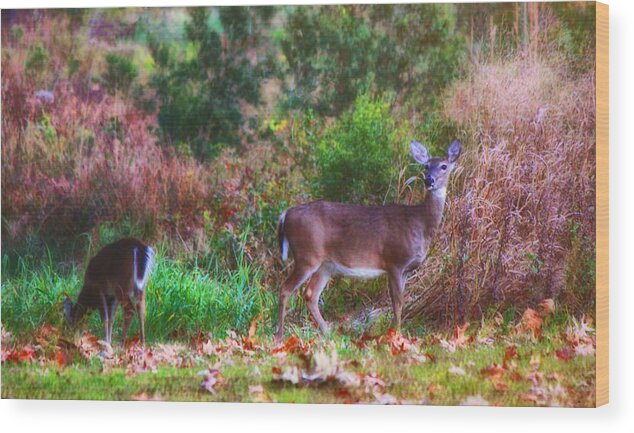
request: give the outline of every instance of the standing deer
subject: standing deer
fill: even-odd
[[[97,309],[100,313],[105,329],[105,341],[110,344],[117,305],[121,304],[124,311],[122,341],[125,341],[130,324],[136,311],[139,319],[142,345],[145,343],[145,332],[144,328],[145,312],[145,289],[154,264],[156,253],[151,247],[136,239],[126,238],[105,246],[97,255],[90,260],[85,275],[83,287],[78,296],[77,303],[73,304],[68,294],[63,304],[66,320],[71,325],[75,324],[88,312],[92,309]]]
[[[425,170],[424,182],[428,191],[423,202],[414,206],[402,205],[366,206],[320,201],[311,202],[288,209],[280,215],[278,230],[278,237],[283,262],[287,259],[289,247],[295,257],[293,270],[280,289],[279,313],[275,338],[279,342],[283,339],[285,314],[289,296],[308,280],[303,295],[311,315],[323,333],[328,333],[329,327],[321,315],[318,304],[322,292],[333,274],[356,278],[371,279],[387,273],[394,316],[393,325],[400,329],[405,283],[405,273],[421,265],[424,260],[433,237],[440,224],[445,203],[448,180],[461,151],[461,143],[455,139],[449,147],[447,158],[432,158],[424,146],[415,140],[410,143],[412,156]]]

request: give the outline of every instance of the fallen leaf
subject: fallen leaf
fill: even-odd
[[[375,402],[373,403],[384,405],[394,405],[398,404],[398,400],[392,395],[387,393],[383,393],[377,390],[376,389],[373,393],[373,394],[375,398]]]
[[[498,391],[507,391],[508,389],[508,385],[500,381],[496,380],[493,383],[494,388]]]
[[[215,387],[222,383],[224,380],[223,376],[219,370],[213,368],[203,372],[205,376],[201,385],[202,388],[215,395],[217,391],[216,391]]]
[[[281,346],[274,349],[270,354],[276,354],[284,352],[300,354],[309,352],[309,345],[304,343],[301,339],[294,335],[292,335],[286,342],[285,344]]]
[[[574,351],[576,355],[583,356],[592,356],[594,355],[596,351],[593,345],[591,344],[583,343],[576,346],[575,345]]]
[[[555,351],[556,357],[561,360],[565,361],[569,361],[570,359],[574,358],[575,354],[574,350],[573,350],[566,346],[566,347],[563,348]]]
[[[145,392],[143,392],[133,397],[133,400],[138,401],[164,401],[164,399],[162,395],[158,392],[155,393],[150,396]]]
[[[17,359],[21,362],[33,362],[36,358],[36,352],[34,346],[27,344],[21,349],[17,352]]]
[[[505,349],[504,361],[506,362],[513,359],[518,359],[517,346],[513,345],[510,346],[507,346]]]
[[[538,312],[528,307],[522,315],[521,326],[521,330],[525,332],[528,331],[532,332],[533,337],[537,337],[541,336],[541,327],[543,323],[543,319],[541,317]]]
[[[502,376],[503,376],[506,371],[507,370],[503,367],[495,363],[490,366],[481,370],[480,371],[481,374],[490,378],[498,378]]]
[[[59,367],[64,367],[67,365],[71,364],[73,361],[73,357],[66,351],[59,348],[57,348],[55,352],[55,358],[56,362]]]
[[[460,404],[460,405],[465,406],[488,406],[490,405],[488,401],[484,399],[481,395],[477,395],[475,396],[469,396],[464,399]]]
[[[448,372],[451,374],[460,376],[464,376],[466,375],[466,371],[462,368],[458,366],[452,365],[449,367]]]

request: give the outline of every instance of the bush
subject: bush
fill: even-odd
[[[398,161],[399,155],[397,139],[399,135],[398,128],[390,113],[390,104],[383,99],[373,99],[366,94],[357,99],[353,110],[345,114],[311,145],[315,150],[314,161],[316,172],[312,180],[314,195],[320,198],[338,201],[361,203],[381,203],[390,191],[390,185],[394,182],[398,172]]]
[[[136,66],[131,60],[124,56],[114,53],[110,53],[106,55],[107,69],[103,76],[104,85],[109,94],[113,95],[118,91],[127,94],[138,75],[138,71]]]

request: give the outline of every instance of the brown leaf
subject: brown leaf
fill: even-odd
[[[523,393],[519,395],[520,400],[535,403],[533,404],[538,404],[541,400],[540,396],[537,395],[533,393]]]
[[[508,385],[498,380],[494,380],[493,384],[494,388],[498,391],[507,391],[508,389]]]
[[[524,379],[518,372],[514,371],[515,372],[510,373],[509,378],[511,380],[517,382],[523,381]]]
[[[555,352],[557,358],[564,361],[568,361],[576,356],[574,351],[567,346],[561,349],[560,349]]]
[[[504,362],[506,362],[512,359],[518,359],[517,346],[513,345],[510,346],[507,346],[505,349]]]
[[[408,338],[402,335],[394,329],[389,329],[384,340],[389,344],[391,352],[393,356],[406,353],[415,348],[414,342]]]
[[[481,370],[480,371],[481,374],[490,378],[499,378],[504,375],[505,371],[506,372],[505,368],[495,363],[490,366]]]
[[[286,342],[285,344],[272,350],[271,354],[277,354],[283,352],[293,353],[298,354],[307,353],[309,350],[309,344],[305,344],[301,339],[294,335],[292,335]]]
[[[66,351],[58,347],[55,352],[55,358],[56,362],[59,367],[64,367],[67,365],[71,364],[73,361],[73,356]]]
[[[32,345],[28,344],[29,345],[25,345],[22,349],[17,352],[17,357],[18,361],[23,362],[33,362],[36,358],[36,354],[35,349]]]
[[[158,392],[155,393],[150,396],[145,392],[143,392],[133,397],[133,400],[138,401],[163,401],[164,399],[162,395]]]
[[[532,332],[534,337],[539,337],[541,334],[541,327],[543,323],[543,319],[541,317],[538,312],[528,307],[522,315],[521,330],[525,332],[528,331]]]

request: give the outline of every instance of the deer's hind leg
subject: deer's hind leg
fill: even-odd
[[[304,291],[304,296],[310,313],[318,325],[322,333],[325,334],[329,332],[329,327],[320,312],[318,303],[321,295],[329,280],[331,275],[331,273],[323,264],[312,276]]]
[[[283,338],[284,330],[284,323],[288,299],[315,271],[318,266],[312,266],[308,264],[301,264],[295,263],[294,269],[289,277],[285,281],[281,287],[279,295],[280,300],[279,303],[278,318],[275,338],[276,342],[280,342]]]

